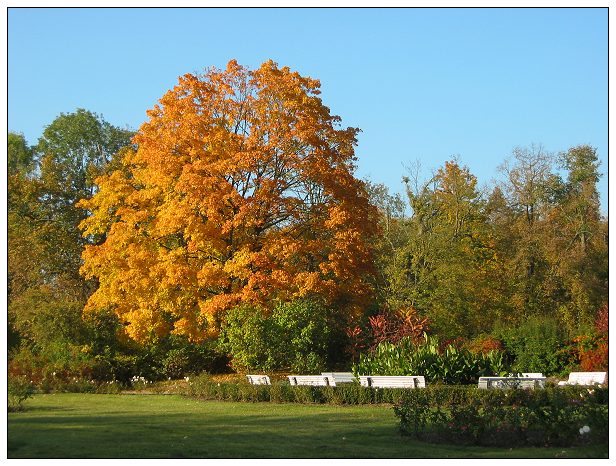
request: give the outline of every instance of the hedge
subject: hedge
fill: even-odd
[[[396,404],[402,401],[406,402],[416,399],[427,405],[449,407],[455,405],[467,404],[476,399],[483,400],[498,400],[503,397],[510,400],[510,402],[543,405],[560,393],[564,396],[590,399],[599,404],[607,405],[608,393],[607,388],[588,388],[576,386],[557,387],[535,390],[480,390],[476,386],[460,385],[431,385],[422,389],[386,388],[376,388],[364,387],[356,383],[346,383],[335,386],[292,386],[286,381],[275,381],[270,385],[251,385],[247,383],[227,382],[215,382],[206,374],[190,377],[184,394],[205,399],[257,402],[267,401],[276,402],[351,404]]]
[[[394,412],[400,419],[400,433],[425,441],[439,443],[502,446],[565,446],[594,443],[606,443],[608,439],[608,388],[577,387],[550,387],[539,390],[480,390],[469,387],[433,387],[422,390],[407,391],[394,406]]]
[[[197,376],[190,379],[184,394],[198,398],[225,401],[270,402],[313,403],[322,404],[347,404],[351,405],[366,404],[393,404],[401,400],[407,390],[399,388],[390,388],[376,389],[362,386],[357,383],[349,383],[336,386],[292,386],[286,381],[276,381],[269,385],[250,385],[246,383],[236,383],[214,382],[207,376]]]

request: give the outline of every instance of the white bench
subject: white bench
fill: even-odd
[[[352,372],[330,372],[328,373],[322,373],[321,375],[328,378],[329,382],[331,386],[335,386],[339,383],[351,383],[357,380]]]
[[[269,385],[271,384],[269,376],[265,375],[246,375],[247,378],[249,383],[253,385]]]
[[[521,373],[520,376],[522,377],[539,378],[546,377],[542,374],[544,373]]]
[[[561,381],[557,384],[560,386],[567,385],[583,385],[606,384],[607,374],[606,372],[571,372],[567,381]]]
[[[363,386],[377,388],[425,388],[425,376],[360,376],[360,384]]]
[[[321,375],[287,375],[291,385],[300,385],[323,386],[329,386],[330,382],[328,377]]]
[[[518,388],[530,389],[539,388],[544,388],[546,377],[540,376],[532,376],[529,372],[527,375],[523,375],[518,377],[514,376],[500,377],[496,376],[484,377],[480,377],[478,383],[478,388],[480,389],[501,388],[499,389]]]

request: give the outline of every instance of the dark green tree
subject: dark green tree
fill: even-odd
[[[23,134],[20,134],[9,132],[7,138],[7,161],[8,175],[11,176],[19,172],[25,174],[29,174],[34,167],[34,151],[27,143]]]
[[[496,302],[491,296],[492,277],[495,264],[490,234],[485,213],[485,202],[477,187],[476,177],[455,161],[450,161],[437,171],[431,179],[422,183],[412,183],[410,179],[406,180],[408,196],[412,212],[408,225],[409,238],[407,244],[397,252],[401,256],[400,267],[390,274],[393,290],[399,303],[415,307],[420,314],[430,318],[431,328],[446,338],[471,337],[484,331],[491,319],[490,312],[495,312]]]
[[[554,234],[554,239],[546,244],[549,256],[556,274],[561,281],[562,297],[559,307],[560,316],[570,331],[579,332],[591,327],[600,308],[608,300],[608,260],[607,221],[601,218],[599,197],[597,187],[600,176],[598,159],[596,149],[585,145],[571,148],[559,155],[560,166],[568,172],[556,205],[551,213],[550,220]]]
[[[39,352],[67,354],[67,348],[84,343],[86,328],[81,316],[83,305],[96,284],[84,280],[79,274],[82,250],[86,240],[81,236],[78,225],[86,213],[74,206],[77,201],[92,193],[94,176],[104,172],[115,153],[122,147],[130,144],[131,132],[112,126],[96,114],[80,109],[74,113],[62,114],[48,126],[34,148],[29,148],[21,135],[9,134],[8,155],[9,168],[8,209],[9,321],[22,338],[24,344]]]
[[[408,219],[405,211],[406,205],[402,197],[398,194],[391,194],[384,184],[366,181],[366,186],[370,202],[377,207],[380,234],[373,237],[376,263],[375,287],[378,306],[387,305],[397,307],[400,303],[396,301],[399,292],[396,288],[401,280],[395,278],[401,266],[400,261],[404,259],[399,253],[408,244],[409,238]]]

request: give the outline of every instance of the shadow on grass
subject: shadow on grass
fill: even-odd
[[[34,406],[26,412],[10,417],[8,428],[8,458],[252,458],[384,458],[537,457],[556,457],[561,451],[556,449],[501,449],[427,444],[399,436],[397,420],[391,408],[372,406],[352,407],[259,403],[203,402],[183,398],[169,399],[115,398],[78,398],[74,396],[59,397],[47,406]],[[580,451],[579,456],[607,457],[607,446],[602,449]],[[72,400],[81,404],[84,400],[92,404],[71,405]]]
[[[62,445],[57,452],[59,456],[98,457],[217,457],[323,457],[324,450],[338,452],[344,457],[361,456],[375,454],[374,446],[367,450],[360,447],[368,435],[389,439],[388,444],[396,434],[395,428],[383,426],[368,426],[333,423],[324,415],[313,416],[294,419],[261,416],[257,417],[235,416],[210,416],[206,419],[195,418],[190,415],[152,415],[145,416],[39,416],[20,420],[12,425],[8,440],[9,452],[29,456],[27,451],[19,452],[25,446],[37,443]],[[389,448],[382,452],[386,456]],[[37,435],[27,435],[28,431]],[[18,435],[20,430],[25,436]]]

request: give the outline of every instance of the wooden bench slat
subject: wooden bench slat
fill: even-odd
[[[339,383],[351,383],[357,380],[352,372],[329,372],[327,373],[322,373],[321,375],[328,378],[329,382],[331,386],[335,386]]]
[[[602,384],[606,383],[607,372],[571,372],[569,375],[568,380],[559,382],[558,385],[587,385]]]
[[[330,386],[329,378],[321,375],[289,375],[288,378],[292,386],[293,385],[300,385],[323,386]]]
[[[360,385],[375,388],[425,388],[425,376],[360,376]]]
[[[483,389],[498,388],[502,389],[513,388],[523,388],[527,389],[544,388],[546,377],[532,377],[528,375],[517,377],[508,376],[504,377],[493,376],[487,377],[480,377],[478,383],[478,388]]]
[[[247,378],[250,384],[255,385],[269,385],[271,384],[270,379],[268,375],[246,375]]]

